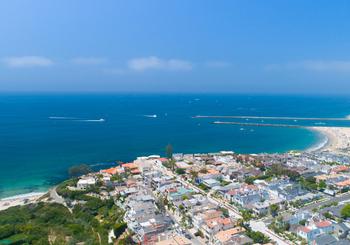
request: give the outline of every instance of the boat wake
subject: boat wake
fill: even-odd
[[[105,122],[105,119],[104,118],[96,119],[85,119],[73,117],[60,117],[53,116],[49,117],[49,119],[54,120],[61,120],[70,121],[87,122]]]
[[[78,120],[76,121],[85,122],[105,122],[105,119],[101,118],[102,119],[90,119],[82,120]]]
[[[75,120],[79,118],[71,117],[65,117],[55,116],[52,116],[48,117],[49,119],[56,120]]]
[[[151,114],[153,115],[143,115],[144,117],[151,118],[157,118],[157,115],[155,114]]]

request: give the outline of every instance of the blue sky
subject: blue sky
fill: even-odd
[[[133,1],[129,0],[121,1],[61,0],[35,1],[5,0],[0,2],[0,91],[104,92],[190,92],[275,93],[350,93],[350,1],[299,0],[281,1],[245,1],[225,0],[227,1],[183,0],[166,1],[162,0]]]

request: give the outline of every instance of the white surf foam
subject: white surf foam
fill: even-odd
[[[329,140],[329,139],[326,134],[320,133],[322,132],[317,131],[321,136],[321,137],[320,141],[316,143],[316,144],[312,146],[308,149],[305,151],[309,152],[313,152],[318,151],[325,147],[328,144]]]
[[[0,199],[2,201],[6,201],[19,199],[23,199],[37,196],[43,195],[47,192],[29,192],[31,193],[22,194],[8,197]]]

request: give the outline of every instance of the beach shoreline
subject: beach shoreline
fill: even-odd
[[[46,194],[48,193],[46,192],[29,192],[31,193],[27,193],[13,196],[7,197],[0,199],[0,211],[4,210],[8,208],[20,205],[27,205],[25,204],[33,203],[37,201]]]
[[[327,134],[326,134],[315,127],[308,127],[307,129],[313,132],[318,134],[320,136],[320,140],[316,142],[316,143],[312,145],[308,148],[303,151],[307,152],[312,152],[323,151],[321,150],[326,149],[327,145],[329,145],[330,139]]]
[[[308,129],[316,132],[324,136],[324,138],[322,142],[317,144],[306,150],[306,151],[310,152],[321,151],[327,151],[332,152],[337,154],[348,155],[350,154],[349,150],[350,148],[350,128],[346,127],[308,127]]]
[[[349,151],[350,147],[350,128],[344,127],[307,127],[305,128],[316,133],[320,135],[320,140],[310,147],[302,151],[306,152],[329,151],[337,154],[350,155]],[[7,208],[19,205],[24,205],[29,203],[33,203],[40,199],[43,196],[49,192],[47,191],[40,192],[33,192],[27,193],[6,197],[0,199],[0,211],[7,209]],[[346,117],[350,119],[350,115]]]

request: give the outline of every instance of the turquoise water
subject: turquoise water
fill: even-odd
[[[350,114],[350,97],[279,96],[226,95],[214,94],[210,95],[190,94],[183,95],[103,94],[71,94],[67,95],[53,94],[1,94],[0,102],[0,197],[42,190],[66,178],[69,166],[82,163],[103,166],[117,160],[127,161],[141,155],[164,154],[165,145],[172,143],[175,152],[193,153],[198,152],[215,152],[221,150],[231,150],[243,153],[282,152],[294,149],[301,150],[316,144],[320,136],[306,129],[296,128],[245,127],[229,125],[216,125],[209,123],[216,119],[193,119],[193,115],[239,115],[272,116],[325,117],[343,117]],[[347,125],[347,122],[326,122],[330,125]],[[157,118],[145,117],[152,114],[157,114]],[[310,121],[307,125],[318,123]],[[95,121],[103,118],[105,121]],[[62,119],[56,117],[67,117]]]

